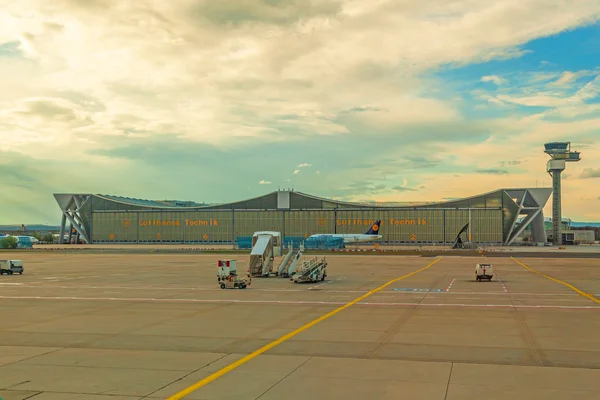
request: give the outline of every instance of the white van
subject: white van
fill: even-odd
[[[493,266],[490,264],[476,264],[476,280],[479,281],[486,279],[490,282],[493,276]]]
[[[24,270],[22,260],[0,260],[0,275],[6,274],[11,275],[14,273],[17,273],[22,274]]]

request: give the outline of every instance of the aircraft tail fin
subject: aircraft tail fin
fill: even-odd
[[[381,220],[377,220],[365,234],[368,235],[378,235],[381,222]]]

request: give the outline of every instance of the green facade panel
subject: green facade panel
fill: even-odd
[[[381,220],[381,242],[400,243],[433,244],[452,243],[460,229],[469,221],[471,226],[467,233],[472,241],[487,243],[501,243],[503,238],[502,225],[502,210],[464,210],[414,209],[412,210],[354,210],[256,211],[242,210],[220,211],[101,211],[92,213],[91,239],[93,243],[230,243],[235,241],[238,236],[250,236],[257,231],[279,231],[285,236],[304,237],[321,233],[363,233],[370,229],[376,220]]]

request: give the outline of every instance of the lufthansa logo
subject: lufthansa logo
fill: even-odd
[[[122,225],[127,228],[128,227],[132,224],[131,223],[130,219],[123,219],[122,221]]]
[[[373,225],[372,228],[373,229],[371,230],[378,231],[379,228],[378,225]]]

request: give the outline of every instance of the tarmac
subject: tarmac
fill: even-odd
[[[0,399],[7,400],[245,399],[276,400],[383,399],[460,400],[479,399],[600,399],[600,259],[455,257],[329,255],[326,281],[299,285],[280,277],[254,278],[248,289],[219,290],[216,276],[218,259],[237,258],[240,273],[247,269],[248,255],[192,254],[104,254],[33,252],[2,252],[0,258],[24,260],[24,275],[0,275]],[[475,282],[475,263],[492,262],[496,275],[491,282]],[[185,397],[174,396],[200,381]],[[372,290],[402,276],[376,293]]]
[[[345,249],[325,250],[310,250],[305,253],[308,255],[355,254],[388,256],[407,255],[446,256],[479,256],[483,253],[488,257],[508,257],[512,256],[526,258],[600,258],[600,244],[585,244],[570,246],[488,246],[482,245],[472,249],[452,249],[446,245],[398,245],[388,244],[376,247],[372,244],[350,244]],[[35,244],[32,249],[23,249],[19,251],[28,253],[35,252],[104,254],[147,254],[148,252],[168,254],[206,254],[215,253],[243,255],[251,253],[249,249],[236,249],[232,244],[170,244],[164,243],[142,244],[128,244],[108,243],[106,244],[79,244],[75,245],[63,244]],[[0,258],[3,254],[0,250]]]

